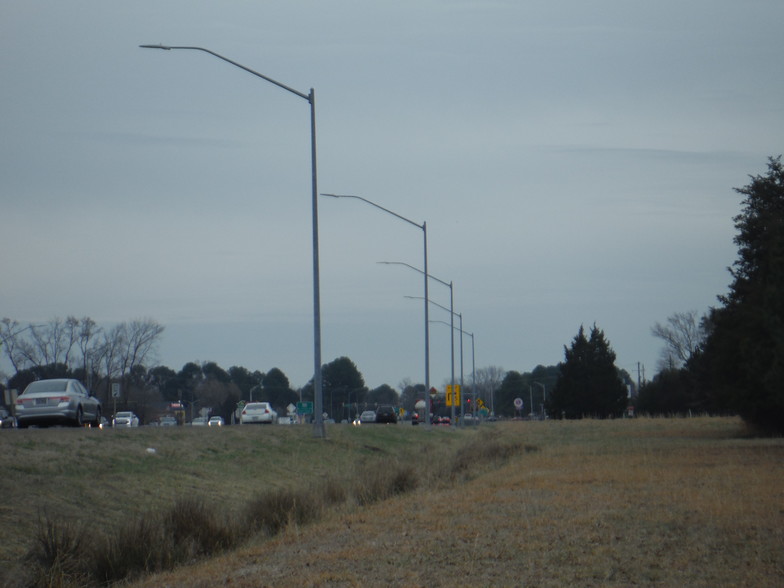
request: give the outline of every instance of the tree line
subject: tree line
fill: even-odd
[[[144,423],[156,419],[166,405],[181,404],[187,420],[204,413],[223,417],[229,422],[239,402],[266,401],[280,414],[286,414],[289,406],[302,400],[313,401],[313,380],[298,390],[293,389],[286,374],[276,367],[264,372],[234,365],[226,370],[214,362],[188,362],[178,371],[156,363],[157,345],[165,328],[152,318],[120,323],[110,328],[102,328],[90,317],[64,319],[54,318],[45,323],[24,325],[7,317],[0,321],[0,346],[16,372],[8,380],[8,387],[22,392],[32,381],[53,378],[74,378],[83,382],[105,405],[121,410],[133,410]],[[322,367],[324,409],[332,419],[351,420],[364,409],[387,403],[413,411],[418,398],[423,398],[424,387],[404,380],[399,393],[387,383],[370,390],[356,365],[348,357],[340,357]],[[112,395],[112,384],[119,384],[119,398]]]
[[[743,196],[742,211],[734,218],[738,258],[729,269],[732,279],[728,294],[718,296],[719,304],[700,317],[696,311],[676,312],[664,324],[656,323],[650,332],[665,343],[658,373],[638,390],[629,374],[615,366],[615,353],[603,331],[594,324],[587,335],[582,325],[570,345],[564,347],[564,361],[555,366],[538,366],[528,374],[492,366],[476,370],[476,382],[465,386],[461,397],[480,400],[494,415],[569,418],[621,416],[631,401],[639,411],[655,414],[710,413],[738,414],[755,426],[778,432],[784,431],[784,270],[784,171],[780,157],[768,159],[768,174],[752,176],[749,185],[734,190]],[[0,321],[0,345],[16,371],[8,386],[22,390],[32,380],[55,377],[77,377],[107,402],[110,383],[121,383],[121,404],[144,415],[148,406],[181,400],[193,409],[210,408],[226,418],[240,400],[268,400],[279,412],[299,400],[313,400],[313,381],[294,391],[284,373],[276,367],[265,373],[235,366],[225,370],[213,362],[188,363],[178,372],[164,366],[153,367],[156,344],[165,328],[152,319],[133,320],[104,330],[89,318],[70,318],[23,326],[7,317]],[[324,409],[335,420],[351,419],[364,407],[390,403],[412,412],[426,393],[424,385],[405,380],[399,384],[400,392],[386,384],[370,390],[357,366],[345,356],[322,366]],[[435,411],[446,410],[436,393]]]
[[[640,404],[658,412],[698,411],[740,414],[747,422],[766,431],[781,433],[784,429],[784,273],[784,168],[779,157],[768,159],[767,174],[750,176],[750,184],[734,190],[743,196],[741,212],[733,219],[737,233],[733,241],[738,247],[738,257],[729,269],[732,280],[727,294],[718,296],[718,305],[699,318],[696,312],[677,313],[669,318],[667,325],[655,325],[653,333],[666,342],[665,361],[661,371],[640,393]]]

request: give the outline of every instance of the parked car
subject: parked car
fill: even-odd
[[[376,415],[375,411],[370,410],[366,410],[361,413],[359,418],[360,424],[372,423],[376,422]]]
[[[240,418],[240,424],[265,423],[271,424],[277,421],[277,414],[268,402],[255,402],[246,404],[241,413]]]
[[[207,426],[208,424],[208,417],[204,416],[202,417],[196,417],[192,420],[191,425],[194,426]]]
[[[378,407],[375,413],[375,423],[384,423],[393,424],[397,423],[397,414],[393,406],[387,405],[383,405]]]
[[[12,416],[8,410],[4,408],[0,408],[0,428],[16,428],[16,419]]]
[[[139,419],[133,412],[127,411],[116,412],[113,422],[113,427],[123,427],[121,428],[138,427],[139,425]]]
[[[161,427],[172,426],[177,426],[178,424],[176,418],[169,416],[164,416],[159,419],[159,424]]]
[[[17,397],[16,406],[17,426],[23,428],[32,425],[68,424],[80,427],[89,423],[96,427],[100,425],[101,419],[101,402],[89,392],[77,379],[50,379],[36,381],[29,384],[23,393]]]
[[[224,426],[225,422],[223,418],[219,416],[215,416],[210,418],[207,425],[212,427],[215,426],[219,427]]]

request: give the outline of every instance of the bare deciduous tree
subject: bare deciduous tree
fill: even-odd
[[[494,412],[494,396],[496,391],[499,390],[506,374],[506,370],[498,366],[488,366],[476,370],[476,385],[478,394],[490,408]]]
[[[665,326],[657,322],[651,330],[654,336],[661,339],[665,342],[665,347],[662,351],[662,356],[659,368],[676,369],[684,365],[704,342],[705,332],[702,322],[698,321],[698,311],[693,311],[675,313],[668,318]]]
[[[14,367],[17,371],[30,367],[38,367],[55,364],[63,364],[71,368],[72,352],[78,338],[80,321],[73,316],[69,316],[65,321],[59,318],[54,318],[47,323],[38,325],[30,324],[25,327],[20,328],[18,322],[7,318],[3,319],[0,326],[0,335],[6,354]]]
[[[3,318],[0,322],[0,345],[2,345],[3,351],[8,358],[16,372],[20,370],[24,360],[18,348],[20,334],[30,327],[20,327],[17,321],[7,318]]]

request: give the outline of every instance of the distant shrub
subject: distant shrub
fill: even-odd
[[[254,499],[247,505],[241,518],[246,521],[250,531],[263,531],[270,535],[277,534],[290,524],[302,525],[313,521],[319,518],[324,508],[324,499],[322,495],[312,489],[285,489],[281,488],[263,493]]]
[[[383,463],[376,463],[362,467],[358,470],[354,485],[354,498],[358,504],[365,505],[387,499],[393,496],[414,490],[419,483],[414,468],[407,465],[391,465]]]
[[[348,494],[344,484],[332,477],[331,477],[324,480],[321,486],[321,494],[325,504],[325,506],[338,505],[347,502]]]

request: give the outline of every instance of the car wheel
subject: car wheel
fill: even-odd
[[[80,427],[82,427],[84,423],[83,418],[83,410],[81,406],[79,406],[77,410],[75,422],[75,426]]]

